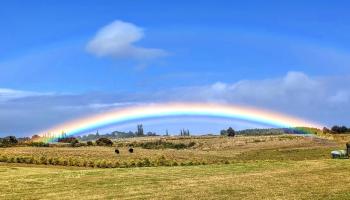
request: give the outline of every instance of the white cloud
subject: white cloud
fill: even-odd
[[[16,99],[27,97],[35,96],[50,95],[53,93],[43,93],[28,91],[16,90],[5,88],[0,88],[0,102],[3,102],[11,100]]]
[[[350,88],[346,86],[350,85],[350,77],[346,76],[328,77],[313,77],[301,72],[295,72],[291,71],[282,77],[270,79],[256,80],[244,80],[232,83],[218,82],[210,85],[193,87],[183,87],[157,93],[157,99],[166,98],[167,101],[200,101],[239,104],[263,108],[312,120],[327,125],[342,124],[349,125],[350,117]]]
[[[215,91],[219,91],[217,92],[225,91],[227,88],[227,84],[221,82],[217,82],[215,83],[210,87]]]
[[[83,116],[103,112],[110,109],[128,106],[161,102],[181,101],[204,102],[212,102],[240,104],[262,108],[312,120],[330,126],[336,124],[349,126],[350,118],[350,87],[350,77],[346,76],[328,77],[315,77],[309,76],[301,72],[288,72],[285,76],[273,79],[253,80],[244,80],[232,83],[217,82],[209,85],[192,87],[170,88],[156,92],[150,93],[117,94],[113,93],[97,93],[73,94],[44,93],[6,89],[0,89],[0,133],[7,134],[13,133],[27,135],[60,123]]]
[[[135,43],[140,40],[144,37],[144,33],[143,29],[131,23],[130,23],[117,20],[100,29],[95,36],[87,45],[87,51],[100,57],[105,56],[110,56],[116,58],[124,58],[147,59],[151,59],[163,56],[167,54],[164,50],[152,48],[146,48],[137,46]]]
[[[336,94],[335,94],[329,98],[329,101],[333,103],[344,103],[349,102],[350,96],[350,91],[349,91],[339,90],[341,91],[337,91]]]

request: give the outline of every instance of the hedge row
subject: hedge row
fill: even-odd
[[[147,158],[142,159],[138,160],[131,160],[127,162],[125,161],[121,162],[117,161],[97,160],[87,160],[75,158],[60,158],[58,157],[48,158],[44,156],[37,157],[29,156],[10,156],[4,155],[0,157],[0,162],[13,163],[21,163],[43,165],[47,165],[70,166],[82,167],[103,168],[121,168],[140,167],[144,167],[167,166],[181,166],[202,165],[206,165],[206,162],[192,161],[181,162],[179,163],[173,160],[169,160],[162,156],[156,159],[151,160]],[[228,164],[228,161],[223,161],[223,163]]]
[[[122,143],[117,143],[116,147],[130,147],[128,146],[136,147],[140,147],[144,149],[177,149],[177,150],[181,149],[185,149],[193,147],[197,144],[196,143],[192,141],[193,142],[185,143],[177,143],[169,142],[161,140],[157,140],[153,141],[144,141],[140,142]]]

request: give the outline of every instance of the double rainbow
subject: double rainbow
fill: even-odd
[[[68,122],[62,124],[41,132],[39,135],[43,137],[49,135],[52,142],[59,137],[63,131],[69,136],[77,135],[93,131],[101,127],[106,127],[115,124],[119,124],[134,120],[143,120],[153,118],[184,116],[193,116],[216,117],[232,119],[237,119],[260,123],[276,127],[286,128],[299,127],[305,127],[322,128],[322,125],[298,118],[281,114],[279,113],[251,107],[238,106],[225,104],[203,103],[164,103],[162,104],[153,104],[138,106],[134,106],[118,109]]]

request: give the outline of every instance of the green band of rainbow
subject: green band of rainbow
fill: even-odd
[[[77,135],[89,131],[99,129],[97,128],[120,123],[124,123],[128,121],[155,118],[179,116],[194,116],[217,117],[245,120],[270,125],[274,127],[288,128],[295,127],[307,127],[322,128],[322,125],[298,118],[274,112],[256,108],[241,106],[224,104],[202,103],[164,103],[162,104],[154,104],[139,106],[133,106],[115,110],[113,110],[96,115],[64,123],[48,130],[43,131],[38,135],[43,136],[50,132],[50,136],[53,140],[59,137],[63,131],[69,136]]]

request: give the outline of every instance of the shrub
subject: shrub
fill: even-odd
[[[227,130],[227,136],[232,137],[236,136],[235,135],[235,132],[233,128],[231,127],[230,126]]]
[[[40,142],[31,142],[26,144],[29,146],[40,147],[49,147],[49,144],[48,143]]]
[[[38,164],[46,164],[46,157],[44,156],[40,156],[38,160]]]
[[[108,163],[104,160],[103,160],[99,163],[99,167],[102,168],[106,168],[107,164]]]
[[[88,162],[87,166],[91,167],[95,167],[95,162],[91,161],[88,161]]]
[[[113,144],[113,143],[110,139],[106,138],[98,138],[100,139],[96,140],[96,144],[99,146],[112,146]]]
[[[58,141],[60,143],[71,143],[75,141],[76,141],[78,140],[74,137],[67,137],[65,138],[59,138]]]
[[[109,168],[113,168],[114,165],[113,164],[111,161],[107,161],[106,163],[106,167]]]
[[[118,161],[117,161],[113,163],[113,168],[121,167],[120,166],[120,165]]]
[[[70,141],[70,145],[73,147],[79,146],[79,141],[76,139]]]
[[[93,142],[91,141],[87,141],[87,146],[93,146]]]
[[[131,167],[136,167],[136,164],[134,160],[131,160],[128,166]]]
[[[6,147],[13,146],[19,143],[18,142],[18,141],[16,137],[14,136],[8,136],[4,138],[0,138],[0,147]]]
[[[144,158],[143,161],[143,166],[149,167],[150,165],[151,167],[151,163],[149,159],[148,158]]]
[[[192,147],[197,143],[193,142],[188,143],[190,144],[180,143],[176,143],[168,142],[160,140],[157,141],[145,142],[137,145],[136,143],[136,146],[140,146],[145,149],[162,149],[166,148],[173,149],[184,149]]]
[[[7,162],[8,160],[7,156],[4,156],[4,155],[0,157],[0,162]]]

